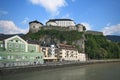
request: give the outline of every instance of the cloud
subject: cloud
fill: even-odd
[[[28,24],[29,20],[28,16],[27,18],[26,16],[23,21],[20,23],[24,24]]]
[[[110,26],[112,24],[110,22],[106,24],[106,26]]]
[[[22,29],[16,26],[13,21],[4,20],[0,20],[0,33],[8,34],[12,34],[23,33],[27,33],[28,31],[28,29]]]
[[[86,22],[82,22],[81,24],[83,24],[86,28],[86,30],[91,30],[91,25],[90,24]]]
[[[8,12],[3,10],[0,10],[0,16],[8,14]]]
[[[39,5],[45,8],[46,10],[55,15],[58,15],[59,13],[59,8],[64,7],[66,5],[66,1],[64,0],[30,0],[31,3],[37,5]]]
[[[105,35],[120,34],[120,24],[116,24],[118,25],[113,25],[104,27],[102,31],[104,34]]]

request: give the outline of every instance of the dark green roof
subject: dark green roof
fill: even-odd
[[[29,22],[29,24],[34,23],[41,23],[39,24],[44,25],[42,23],[36,20]]]
[[[74,20],[68,19],[51,19],[49,20],[56,21],[72,21]]]

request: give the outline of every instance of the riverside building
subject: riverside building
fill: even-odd
[[[20,37],[16,35],[16,36],[9,37],[7,36],[0,37],[0,67],[4,67],[19,66],[31,65],[38,64],[43,64],[44,60],[43,62],[43,54],[40,49],[39,45],[37,43],[33,43],[33,42],[28,40],[26,41],[24,40]]]
[[[75,46],[63,44],[59,44],[59,60],[62,61],[86,61],[86,57],[85,53],[79,53],[77,49],[76,50]]]

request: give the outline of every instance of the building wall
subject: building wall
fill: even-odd
[[[55,47],[54,50],[51,51],[51,47],[40,47],[43,49],[41,49],[44,54],[44,61],[47,61],[45,62],[50,61],[57,61],[57,52],[55,51],[56,49]],[[52,52],[53,52],[53,53],[52,54]]]
[[[39,47],[40,49],[39,45],[33,44],[28,44],[28,52],[39,52]]]
[[[15,66],[28,65],[39,64],[43,64],[44,60],[43,62],[43,53],[37,53],[33,52],[35,53],[25,52],[16,52],[18,53],[14,52],[10,52],[4,51],[2,52],[0,52],[0,67],[6,67]]]
[[[57,23],[55,22],[48,22],[47,21],[46,26],[57,26]]]
[[[5,43],[5,47],[4,45],[2,49],[1,46],[0,47],[0,67],[4,67],[17,66],[27,65],[36,64],[43,64],[44,61],[43,60],[44,56],[42,52],[40,52],[40,48],[39,45],[35,44],[29,44],[23,40],[23,39],[18,36],[14,36],[7,39],[4,40],[6,41],[1,41],[0,40],[0,45],[2,44],[3,44],[3,42]],[[3,49],[5,50],[2,50]]]
[[[27,46],[24,42],[17,38],[16,38],[6,41],[7,46],[6,44],[5,46],[7,51],[10,51],[15,52],[13,51],[21,52],[25,52],[26,50],[26,46]]]
[[[59,55],[60,61],[86,61],[86,57],[84,53],[77,53],[79,52],[75,50],[71,50],[61,49]]]
[[[71,26],[75,26],[75,23],[72,21],[55,21],[57,24],[57,26],[66,27]]]
[[[40,49],[39,45],[35,44],[29,44],[26,42],[21,38],[16,37],[11,39],[5,40],[5,45],[6,43],[5,48],[6,51],[17,52],[41,52]]]
[[[79,59],[79,61],[86,61],[86,54],[84,53],[79,53],[78,57]]]

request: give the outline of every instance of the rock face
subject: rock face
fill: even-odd
[[[42,46],[50,47],[51,44],[54,44],[57,48],[58,46],[59,45],[56,45],[61,43],[64,44],[68,44],[68,42],[66,40],[62,41],[54,37],[47,35],[39,39],[41,47]],[[84,49],[85,47],[84,42],[84,38],[80,39],[72,42],[71,46],[72,45],[73,45],[77,48],[79,52],[84,53],[85,52]]]

